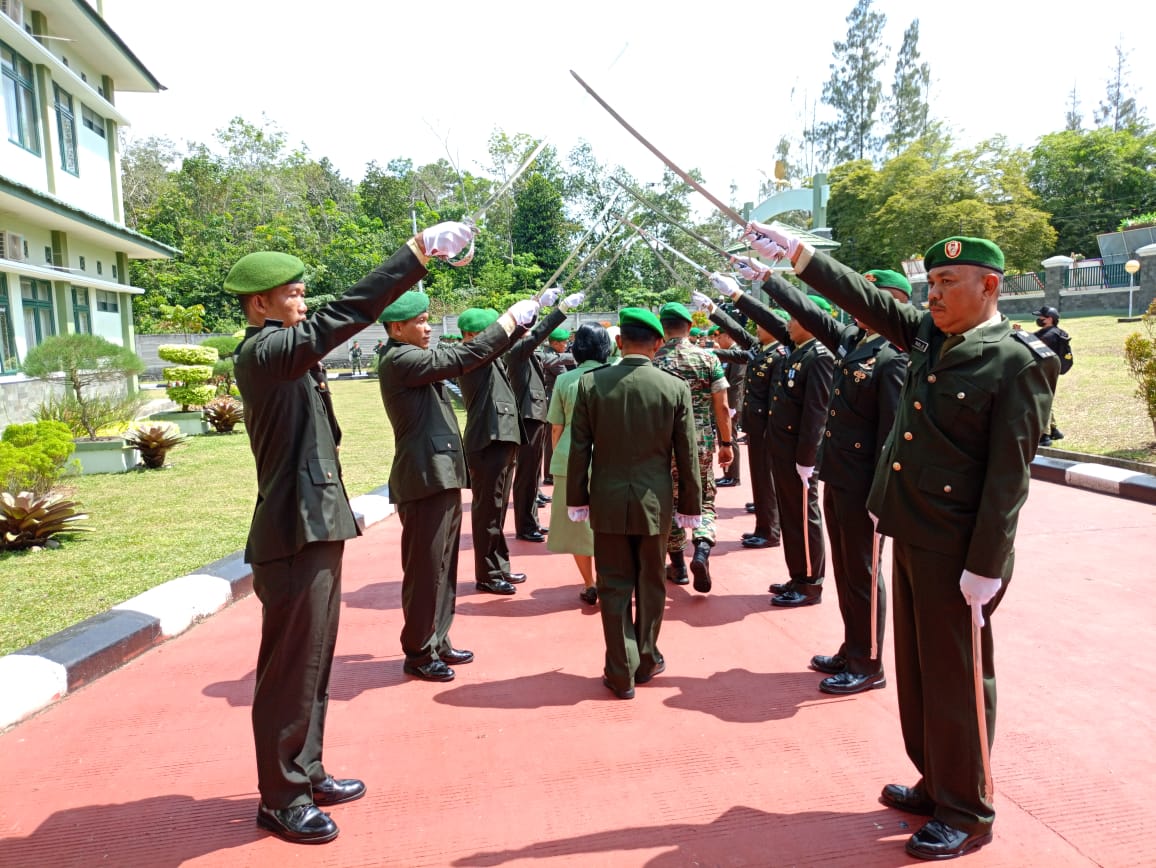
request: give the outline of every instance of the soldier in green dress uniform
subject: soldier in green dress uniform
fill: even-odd
[[[996,695],[991,618],[1011,579],[1018,514],[1028,495],[1030,464],[1047,421],[1060,366],[1058,356],[1031,334],[1014,330],[997,309],[1005,258],[989,239],[950,237],[930,247],[923,258],[928,277],[928,312],[920,311],[878,291],[862,276],[789,235],[753,222],[746,233],[760,255],[788,258],[803,280],[908,353],[910,362],[894,425],[882,449],[867,504],[881,532],[893,538],[893,608],[897,687],[906,752],[922,778],[913,786],[887,784],[880,796],[885,805],[932,818],[906,842],[907,853],[922,859],[956,858],[990,841],[994,819],[988,753],[994,737]]]

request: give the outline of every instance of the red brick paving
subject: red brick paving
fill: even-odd
[[[720,542],[712,559],[715,590],[708,596],[673,587],[661,643],[669,668],[628,702],[615,700],[600,684],[601,636],[596,612],[576,599],[580,583],[570,557],[549,554],[542,545],[513,541],[515,567],[531,574],[514,598],[475,595],[464,552],[454,642],[479,656],[448,685],[414,682],[401,674],[397,519],[376,526],[347,549],[343,621],[332,685],[326,760],[332,774],[363,776],[370,789],[364,800],[330,809],[342,830],[336,842],[318,847],[292,846],[258,830],[249,713],[260,606],[250,597],[0,736],[8,786],[0,810],[0,866],[337,865],[341,866],[694,865],[818,865],[887,866],[911,863],[901,845],[921,820],[884,808],[875,801],[882,784],[914,779],[901,744],[893,686],[854,698],[825,697],[805,664],[812,653],[835,651],[841,627],[832,584],[823,605],[795,611],[769,608],[766,585],[785,577],[780,550],[743,551],[736,540],[751,525],[742,488],[721,490]],[[995,620],[1001,702],[993,764],[997,813],[994,843],[966,859],[969,866],[1152,865],[1156,810],[1153,806],[1156,662],[1148,649],[1156,616],[1153,506],[1037,482],[1021,519],[1016,578]]]

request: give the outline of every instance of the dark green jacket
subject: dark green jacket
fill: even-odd
[[[316,310],[305,322],[287,329],[279,321],[268,321],[260,328],[250,326],[236,353],[235,378],[244,403],[246,428],[256,463],[258,493],[245,554],[246,562],[261,563],[291,555],[310,542],[345,540],[359,533],[343,484],[337,450],[341,435],[333,412],[324,373],[318,364],[326,355],[376,320],[387,306],[428,273],[409,248],[405,246],[338,299]]]
[[[519,444],[526,440],[517,401],[503,359],[495,359],[493,363],[481,366],[462,375],[459,382],[467,414],[464,442],[467,453],[479,451],[496,442]]]
[[[462,440],[450,396],[441,381],[460,376],[492,361],[510,345],[510,339],[501,322],[495,322],[468,342],[425,349],[391,339],[387,344],[379,368],[379,381],[384,405],[394,433],[395,449],[389,480],[390,498],[394,503],[413,501],[447,490],[469,487]]]
[[[590,523],[594,532],[653,536],[667,534],[671,526],[674,493],[671,466],[672,454],[677,467],[680,511],[687,515],[701,514],[701,485],[690,388],[679,376],[656,367],[646,358],[630,355],[619,363],[594,369],[581,377],[571,423],[571,440],[568,467],[567,506],[590,506]]]
[[[548,401],[543,363],[536,351],[554,329],[560,326],[566,319],[566,315],[556,308],[512,344],[505,356],[506,363],[514,393],[518,400],[521,418],[545,423],[547,419]]]
[[[868,502],[868,509],[879,518],[879,531],[904,543],[961,558],[964,568],[987,578],[1008,576],[1019,513],[1028,495],[1031,462],[1048,419],[1060,362],[1054,353],[1031,335],[1013,331],[1007,318],[966,335],[963,342],[938,356],[945,337],[927,313],[878,290],[857,272],[817,252],[799,274],[805,282],[897,345],[908,349],[910,363],[894,426],[883,447]]]
[[[751,427],[766,419],[772,388],[789,353],[788,346],[777,340],[765,346],[760,345],[757,339],[744,329],[720,307],[709,317],[750,353],[746,369],[740,420],[744,427]],[[769,308],[752,299],[746,310],[758,311],[758,322],[767,318],[774,321],[775,334],[786,331],[784,323],[769,312]]]

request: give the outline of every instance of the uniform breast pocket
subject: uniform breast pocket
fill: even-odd
[[[941,384],[936,393],[936,414],[941,425],[948,429],[962,433],[971,432],[986,432],[991,396],[988,392],[969,380],[954,376],[950,381]]]
[[[314,485],[336,485],[340,478],[340,470],[336,459],[318,458],[310,458],[308,464],[310,477]]]
[[[530,389],[529,392],[530,401],[535,410],[545,410],[546,404],[546,398],[544,390]]]
[[[496,411],[499,416],[511,416],[515,414],[515,409],[513,405],[507,402],[497,401],[499,402],[495,402]]]
[[[919,477],[919,488],[932,500],[944,505],[949,504],[965,512],[974,507],[982,482],[982,476],[977,473],[963,473],[940,467],[930,466],[923,469]]]

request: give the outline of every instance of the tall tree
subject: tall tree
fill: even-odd
[[[1080,107],[1076,86],[1074,82],[1072,89],[1069,95],[1068,109],[1065,116],[1065,130],[1072,131],[1076,131],[1082,129],[1083,117]]]
[[[562,251],[565,226],[562,194],[545,176],[538,172],[531,172],[514,196],[515,208],[512,223],[512,235],[515,252],[530,254],[537,265],[549,274],[563,261],[564,255]]]
[[[872,0],[858,0],[846,20],[849,26],[846,41],[834,43],[834,62],[830,65],[831,77],[824,86],[822,101],[836,111],[836,120],[823,122],[810,134],[816,139],[825,160],[834,163],[875,157],[881,143],[874,133],[882,95],[882,86],[877,73],[889,53],[880,41],[887,16],[871,10]]]
[[[1142,111],[1137,106],[1135,97],[1129,94],[1130,87],[1126,79],[1130,71],[1127,64],[1128,52],[1124,51],[1122,46],[1118,44],[1115,48],[1116,58],[1115,64],[1108,80],[1106,97],[1100,104],[1094,115],[1096,124],[1116,132],[1124,130],[1135,132],[1146,130],[1147,123]]]
[[[895,76],[888,105],[884,113],[884,120],[891,125],[885,137],[887,151],[891,154],[897,153],[925,134],[928,128],[929,112],[928,97],[931,77],[929,63],[921,61],[918,47],[919,31],[919,19],[914,19],[905,31],[895,68]]]

